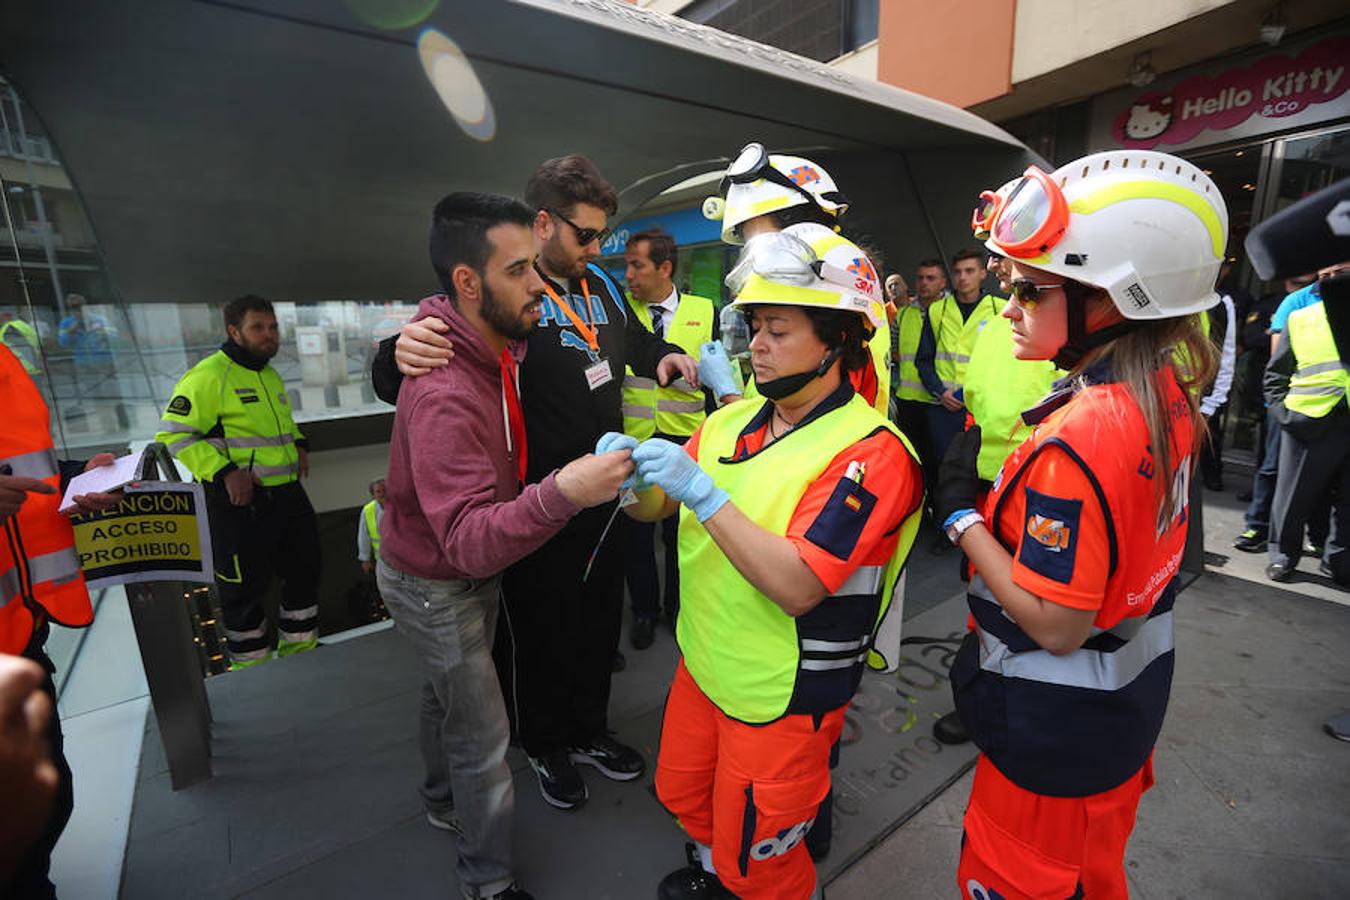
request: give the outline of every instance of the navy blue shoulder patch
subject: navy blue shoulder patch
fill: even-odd
[[[1026,506],[1024,529],[1017,559],[1022,565],[1053,581],[1069,584],[1073,575],[1083,501],[1079,499],[1066,499],[1043,494],[1031,488],[1025,488]]]
[[[808,540],[840,560],[848,560],[852,554],[877,501],[877,497],[852,478],[845,477],[840,479],[831,495],[804,536]]]

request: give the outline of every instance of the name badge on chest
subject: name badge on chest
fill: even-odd
[[[587,367],[584,372],[589,389],[593,391],[614,380],[612,368],[608,359],[600,359],[599,361]]]

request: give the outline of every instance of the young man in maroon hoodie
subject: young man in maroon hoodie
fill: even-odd
[[[509,197],[456,192],[435,207],[430,236],[431,260],[445,292],[424,299],[419,311],[447,322],[457,353],[456,364],[402,384],[392,436],[382,543],[377,573],[381,592],[399,630],[413,642],[425,670],[419,736],[427,774],[422,790],[430,825],[457,833],[459,878],[465,897],[498,900],[529,900],[530,896],[514,884],[511,863],[513,787],[505,757],[509,739],[508,721],[491,651],[498,608],[501,571],[551,539],[579,510],[612,501],[633,468],[627,451],[582,456],[526,485],[528,449],[518,387],[518,364],[525,354],[524,342],[539,321],[543,283],[535,269],[534,210]]]

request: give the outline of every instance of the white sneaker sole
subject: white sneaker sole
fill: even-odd
[[[450,819],[445,819],[435,816],[432,812],[426,811],[426,819],[429,824],[436,829],[452,833],[463,837],[464,833],[461,826],[456,820]]]
[[[608,779],[621,782],[631,781],[642,777],[645,772],[645,768],[637,772],[627,773],[611,769],[593,757],[582,753],[569,753],[569,758],[573,763],[590,766],[596,768]]]

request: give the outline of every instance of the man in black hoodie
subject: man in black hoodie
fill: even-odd
[[[589,795],[575,764],[592,765],[612,780],[640,779],[646,768],[641,754],[608,735],[607,710],[611,676],[621,630],[623,586],[622,535],[605,531],[616,504],[610,503],[581,512],[541,548],[505,571],[496,655],[507,706],[547,803],[561,809],[578,808]],[[655,336],[630,315],[622,291],[595,262],[608,235],[608,217],[617,210],[617,195],[588,158],[574,155],[545,161],[526,184],[525,201],[537,211],[533,229],[539,251],[537,267],[545,285],[541,321],[528,338],[527,353],[520,366],[522,402],[529,450],[526,483],[534,482],[570,461],[591,452],[604,432],[622,432],[621,387],[626,365],[663,385],[680,376],[697,386],[697,361]],[[436,318],[405,324],[397,353],[407,375],[418,375],[450,361],[449,342],[441,336],[448,327]],[[396,400],[399,380],[393,338],[383,343],[372,370],[376,393],[390,403]]]

